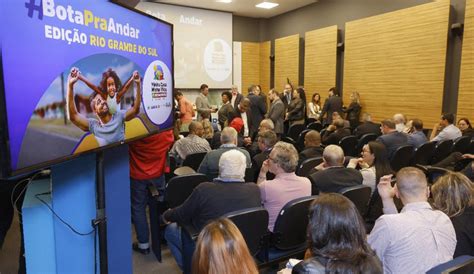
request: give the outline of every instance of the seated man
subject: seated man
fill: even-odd
[[[258,145],[261,152],[253,157],[252,160],[255,173],[254,179],[253,183],[257,181],[260,170],[265,160],[267,160],[270,153],[277,142],[277,138],[276,134],[272,131],[263,131],[258,134]],[[274,174],[267,174],[267,179],[274,179]]]
[[[191,262],[191,258],[184,258],[183,255],[192,253],[194,249],[194,243],[181,239],[181,235],[180,228],[177,224],[184,226],[189,226],[197,232],[201,231],[204,226],[211,221],[216,219],[227,213],[242,209],[261,206],[260,192],[256,184],[248,183],[244,183],[244,178],[247,159],[243,153],[235,149],[232,149],[222,154],[219,161],[219,177],[212,182],[201,183],[195,188],[190,196],[182,205],[164,212],[162,220],[166,223],[173,222],[165,228],[165,238],[168,242],[168,245],[178,265],[182,269],[190,269]]]
[[[405,132],[407,126],[406,125],[406,120],[405,115],[401,114],[401,113],[394,114],[393,119],[393,120],[395,124],[395,129],[399,132]]]
[[[373,123],[372,120],[371,115],[368,113],[363,113],[362,118],[363,123],[356,127],[355,131],[354,129],[354,134],[359,140],[363,135],[371,133],[378,135],[381,135],[380,128],[380,124]]]
[[[381,122],[381,130],[384,135],[377,137],[376,141],[381,143],[385,145],[388,154],[389,160],[392,158],[396,150],[400,147],[408,144],[408,139],[407,134],[399,132],[396,129],[395,123],[390,119],[386,119]]]
[[[333,112],[332,115],[332,120],[333,122],[338,119],[339,119],[343,120],[344,126],[342,127],[346,128],[350,128],[350,123],[349,121],[344,119],[339,113],[340,112]]]
[[[378,191],[383,202],[384,214],[377,220],[373,229],[368,237],[368,242],[375,251],[383,264],[384,273],[423,273],[437,265],[452,259],[456,245],[456,237],[454,229],[449,217],[442,212],[433,209],[427,201],[430,193],[425,174],[418,169],[412,167],[408,167],[400,170],[397,174],[397,182],[394,188],[390,185],[391,175],[382,177],[378,186]],[[393,200],[394,195],[400,198],[405,207],[398,213]]]
[[[408,136],[408,144],[413,146],[416,150],[418,148],[425,143],[429,141],[423,131],[423,122],[419,119],[413,119],[411,122],[411,132]]]
[[[222,145],[217,149],[208,152],[202,161],[197,172],[201,173],[206,174],[209,180],[211,181],[218,176],[219,164],[219,160],[222,154],[227,151],[232,149],[236,149],[242,152],[246,157],[246,167],[250,168],[252,164],[249,153],[245,150],[237,147],[237,132],[234,128],[230,127],[225,127],[222,131],[220,137]]]
[[[203,134],[203,127],[201,122],[194,121],[189,124],[189,133],[186,137],[179,140],[175,142],[175,143],[170,151],[171,155],[175,156],[177,163],[181,164],[184,159],[190,154],[202,152],[207,152],[211,150],[209,143],[205,139],[201,138]]]
[[[343,166],[344,162],[344,153],[341,147],[334,145],[329,145],[324,149],[323,156],[323,163],[316,167],[317,172],[310,175],[312,186],[312,195],[316,195],[320,192],[338,192],[342,189],[348,187],[362,184],[363,178],[361,174],[358,170],[351,168],[347,168]]]
[[[446,114],[441,115],[441,120],[439,123],[435,124],[430,137],[430,141],[434,141],[439,142],[447,140],[453,140],[462,136],[462,133],[459,128],[457,128],[454,124],[453,126],[454,120],[454,115],[450,113]]]
[[[259,174],[257,182],[260,189],[262,202],[269,214],[269,223],[268,230],[273,231],[274,225],[280,211],[286,203],[294,199],[311,195],[311,182],[306,178],[295,175],[298,159],[298,154],[293,145],[283,142],[278,142],[272,150],[268,158],[263,164]],[[271,180],[266,180],[267,172],[275,173],[275,179]]]
[[[317,157],[321,157],[323,153],[323,149],[321,146],[321,137],[319,132],[315,130],[311,130],[305,135],[304,146],[305,144],[304,150],[299,153],[299,164],[300,164],[307,159]]]
[[[344,128],[344,121],[341,119],[338,119],[334,120],[332,125],[328,126],[325,132],[322,137],[322,140],[323,144],[328,145],[335,144],[335,145],[339,144],[340,140],[344,137],[351,135],[351,133],[348,129]]]

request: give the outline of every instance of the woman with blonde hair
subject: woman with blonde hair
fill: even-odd
[[[361,111],[360,97],[359,92],[355,91],[350,95],[351,103],[347,109],[343,112],[346,112],[346,118],[350,123],[351,128],[355,129],[359,124],[359,119]]]
[[[250,274],[257,274],[258,270],[245,242],[242,235],[236,226],[228,219],[218,219],[205,226],[199,235],[193,258],[192,273],[197,274],[231,274],[235,273]]]
[[[439,178],[432,187],[433,201],[434,208],[444,212],[445,214],[449,216],[453,224],[456,233],[457,243],[453,258],[463,255],[469,255],[474,256],[474,185],[466,176],[460,173],[449,172]]]

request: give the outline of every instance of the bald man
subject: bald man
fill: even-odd
[[[452,259],[456,245],[456,237],[454,229],[449,217],[442,212],[433,209],[427,201],[430,193],[425,174],[417,168],[409,167],[400,170],[397,174],[397,182],[395,186],[391,186],[391,175],[382,177],[378,186],[378,191],[383,202],[384,214],[376,221],[375,225],[368,238],[369,243],[383,263],[384,273],[424,273],[433,267]],[[393,200],[394,195],[400,198],[404,206],[402,211],[398,213]]]
[[[311,130],[305,135],[304,146],[304,150],[299,153],[299,164],[300,164],[307,159],[317,157],[321,157],[323,153],[323,149],[321,146],[321,136],[319,132],[315,130]]]

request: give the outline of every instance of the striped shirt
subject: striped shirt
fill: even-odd
[[[188,136],[177,141],[175,143],[170,151],[171,155],[179,157],[177,158],[178,162],[185,159],[189,154],[212,151],[208,141],[198,136],[193,134],[189,134]]]

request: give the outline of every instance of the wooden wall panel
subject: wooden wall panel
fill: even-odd
[[[246,96],[248,93],[247,89],[250,85],[260,83],[260,43],[246,42],[242,42],[242,92]]]
[[[271,41],[267,41],[265,42],[261,42],[260,45],[260,84],[264,93],[268,95],[268,91],[270,90],[270,75],[271,65],[270,61],[271,49]]]
[[[306,93],[307,102],[310,102],[313,94],[317,91],[321,96],[321,102],[323,103],[328,94],[328,90],[336,85],[336,73],[337,51],[337,25],[311,31],[305,33],[305,49],[304,72],[304,85]]]
[[[463,40],[462,54],[460,78],[458,100],[457,118],[466,117],[473,123],[474,121],[474,0],[467,0],[466,5]]]
[[[424,121],[425,127],[430,127],[439,120],[442,109],[448,24],[450,6],[448,0],[441,0],[435,2],[346,23],[345,32],[344,84],[344,102],[348,106],[350,93],[357,90],[360,94],[363,107],[362,111],[371,113],[375,120],[379,121],[386,118],[391,118],[394,113],[402,112],[410,118],[418,117]]]
[[[287,82],[287,77],[296,89],[298,85],[299,79],[299,47],[300,43],[298,34],[293,35],[281,38],[275,40],[275,58],[274,87],[281,93],[284,87]]]

